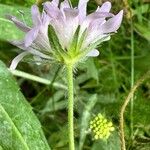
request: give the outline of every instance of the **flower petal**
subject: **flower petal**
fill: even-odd
[[[79,11],[79,15],[80,21],[81,22],[85,19],[86,15],[86,10],[87,12],[86,8],[87,10],[87,4],[89,0],[79,0],[78,7]]]
[[[87,55],[89,57],[97,57],[99,55],[99,51],[96,49],[94,49],[90,51]]]
[[[59,4],[59,0],[52,0],[52,2],[50,3],[52,3],[56,6],[58,7]]]
[[[32,28],[26,35],[25,38],[24,42],[25,40],[25,46],[28,47],[29,47],[36,38],[38,34],[40,28],[38,27],[34,27],[36,28]]]
[[[42,5],[44,6],[44,10],[47,12],[50,17],[50,18],[55,19],[63,17],[63,15],[58,7],[58,6],[51,2],[46,2]]]
[[[69,3],[68,0],[63,0],[65,1],[61,2],[60,6],[60,10],[62,10],[62,12],[64,8],[71,8]]]
[[[42,33],[46,36],[47,36],[48,30],[48,26],[50,23],[51,19],[50,18],[46,13],[47,12],[43,12],[41,17],[42,23],[42,25],[40,27],[40,33]]]
[[[117,29],[118,31],[118,27],[119,28],[122,21],[123,15],[123,11],[122,9],[119,13],[112,18],[107,21],[100,27],[103,34],[104,33],[108,33],[115,32]]]
[[[37,43],[35,48],[33,44],[29,47],[25,47],[24,44],[25,46],[24,41],[12,41],[11,44],[12,44],[23,50],[27,51],[32,54],[38,56],[42,58],[49,59],[51,59],[51,57],[48,57],[50,56],[44,54],[37,50],[39,49]]]
[[[27,52],[23,52],[14,58],[11,63],[10,68],[12,70],[14,70],[17,66],[20,61],[27,55],[30,54],[30,53],[26,51]]]
[[[13,22],[18,28],[24,32],[29,32],[31,28],[26,25],[20,21],[16,19],[16,17],[9,15],[7,15],[6,18],[12,21],[13,21]]]
[[[41,24],[41,16],[38,8],[37,5],[33,5],[31,8],[31,11],[33,23],[34,25],[38,25]]]
[[[64,39],[64,44],[65,48],[69,48],[70,45],[74,34],[79,24],[78,14],[78,10],[76,9],[69,8],[65,8],[64,11],[65,16],[64,25],[64,29],[62,33],[63,33]]]
[[[111,3],[110,2],[106,2],[96,11],[101,12],[109,12],[111,8]]]
[[[81,25],[81,32],[82,32],[87,28],[90,26],[92,25],[90,24],[96,24],[93,26],[97,25],[95,26],[100,26],[100,24],[104,23],[106,17],[111,17],[115,16],[111,13],[105,12],[95,12],[87,16],[84,20]],[[97,22],[99,23],[94,23]]]
[[[104,18],[104,19],[108,17],[112,17],[115,16],[111,13],[107,12],[95,12],[93,13],[89,15],[88,15],[86,19],[88,19],[92,21],[93,20],[97,19]]]
[[[66,18],[66,22],[67,20],[67,19],[73,19],[78,16],[79,11],[76,9],[69,8],[65,8],[64,11]],[[73,21],[74,20],[72,20],[72,21]]]

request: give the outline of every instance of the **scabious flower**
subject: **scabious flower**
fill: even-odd
[[[77,61],[84,56],[97,56],[99,55],[99,51],[95,49],[101,42],[106,41],[110,39],[110,34],[117,31],[117,30],[120,26],[122,19],[123,13],[122,9],[117,15],[112,15],[114,14],[110,13],[109,12],[111,8],[111,4],[110,2],[106,2],[100,7],[98,7],[96,11],[88,15],[87,16],[86,9],[88,0],[79,0],[78,7],[76,8],[72,8],[69,3],[68,0],[64,0],[59,6],[59,0],[53,0],[52,2],[48,2],[44,3],[44,8],[51,19],[50,24],[54,29],[61,45],[63,49],[64,49],[68,52],[65,52],[76,61],[77,57]]]
[[[112,122],[107,120],[103,115],[99,113],[90,123],[90,129],[93,133],[94,134],[94,138],[95,140],[100,139],[104,139],[104,140],[108,139],[111,134],[112,130],[113,132],[115,128],[113,126]]]
[[[79,0],[78,7],[72,8],[68,0],[65,0],[59,4],[59,0],[54,0],[47,2],[43,3],[44,10],[42,14],[39,13],[37,6],[32,6],[32,10],[33,25],[32,29],[19,21],[14,17],[9,17],[17,26],[20,29],[26,33],[25,39],[20,42],[12,42],[17,46],[26,51],[19,55],[14,59],[12,63],[11,68],[15,68],[20,60],[26,55],[30,53],[40,58],[45,59],[51,60],[52,59],[64,63],[73,63],[73,64],[77,63],[84,58],[89,57],[89,56],[94,57],[99,55],[99,51],[96,49],[99,44],[110,39],[110,36],[118,30],[122,21],[123,13],[122,9],[117,15],[115,15],[109,12],[111,8],[111,2],[106,2],[100,7],[98,7],[96,11],[88,15],[86,11],[87,5],[88,0]]]

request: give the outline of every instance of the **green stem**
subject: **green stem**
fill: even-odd
[[[73,94],[74,96],[73,91],[73,65],[71,64],[69,64],[65,67],[67,67],[67,72],[68,88],[68,122],[69,130],[68,128],[69,136],[69,150],[73,150],[75,149],[74,142],[74,127],[73,123],[74,125],[73,119],[74,115],[73,110],[74,103],[73,98],[74,98]]]
[[[42,78],[31,74],[27,73],[17,70],[10,70],[9,68],[9,70],[12,74],[16,76],[25,78],[26,79],[38,82],[44,84],[49,85],[53,82],[47,79]],[[53,85],[54,87],[61,88],[66,90],[68,88],[66,86],[61,84],[61,83],[54,82]]]
[[[133,88],[134,84],[134,35],[132,18],[131,19],[131,90]],[[131,99],[130,106],[130,136],[131,142],[132,144],[133,136],[133,117],[134,103],[134,94]]]

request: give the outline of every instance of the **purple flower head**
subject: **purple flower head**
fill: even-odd
[[[37,6],[35,5],[32,6],[31,11],[33,23],[33,27],[32,28],[21,22],[14,17],[9,15],[9,19],[14,22],[15,25],[21,30],[26,33],[25,37],[23,41],[17,41],[11,42],[15,45],[24,50],[24,52],[19,55],[12,61],[11,68],[15,69],[19,61],[25,56],[29,54],[32,54],[39,59],[51,59],[59,61],[66,63],[67,61],[71,61],[75,63],[80,61],[83,57],[94,57],[99,55],[99,51],[96,49],[99,44],[110,39],[110,36],[117,31],[121,24],[123,15],[122,9],[118,14],[114,15],[115,14],[110,13],[111,6],[111,2],[105,2],[102,6],[97,8],[96,11],[90,14],[87,14],[87,2],[90,0],[79,0],[78,6],[73,9],[68,0],[65,0],[59,4],[59,0],[53,0],[43,4],[44,10],[41,15],[39,11]]]
[[[96,49],[95,49],[101,42],[109,40],[111,34],[116,32],[120,26],[120,25],[122,21],[123,13],[122,9],[117,15],[115,15],[109,12],[111,8],[111,4],[110,2],[106,2],[100,7],[98,7],[96,11],[88,15],[86,11],[87,5],[88,0],[79,0],[78,7],[76,8],[72,8],[69,3],[68,0],[65,0],[59,4],[59,0],[51,0],[53,1],[44,3],[44,8],[47,13],[51,19],[50,24],[54,29],[61,45],[63,49],[67,49],[68,53],[72,47],[71,47],[75,37],[74,36],[76,33],[78,28],[80,28],[77,36],[78,36],[76,51],[79,53],[83,52],[83,55],[90,56],[98,56],[100,52]]]

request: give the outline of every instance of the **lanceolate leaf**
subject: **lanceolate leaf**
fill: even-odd
[[[4,64],[0,61],[0,145],[2,149],[7,150],[50,150],[50,149],[44,136],[40,123],[32,111],[32,109],[20,91],[20,90],[17,84],[11,74],[7,69]]]

